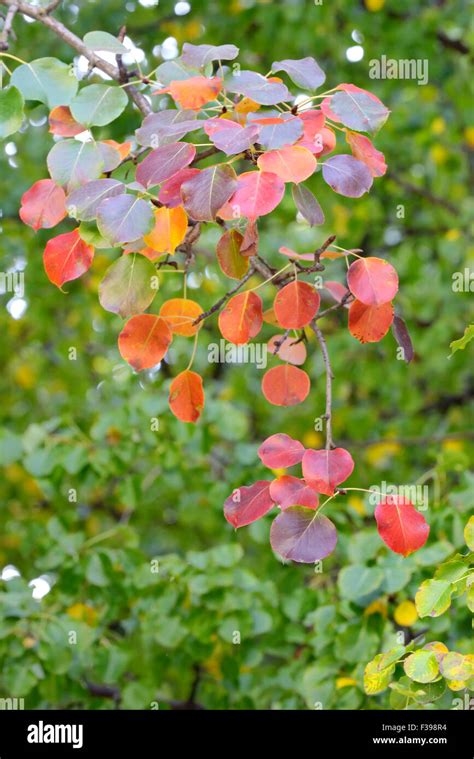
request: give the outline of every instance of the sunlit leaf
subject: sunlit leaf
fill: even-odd
[[[72,137],[85,131],[86,127],[83,125],[75,121],[68,106],[57,106],[52,109],[49,115],[49,132],[57,136],[66,137]]]
[[[185,168],[179,171],[165,182],[162,185],[158,195],[158,200],[169,208],[173,208],[182,204],[181,188],[184,182],[200,173],[200,170],[195,168]]]
[[[250,291],[238,294],[229,299],[226,305],[219,315],[218,323],[222,336],[230,342],[238,345],[246,343],[252,338],[256,336],[260,330],[263,322],[261,298],[255,293]]]
[[[420,586],[415,597],[415,602],[418,614],[420,618],[441,616],[451,605],[451,599],[453,588],[449,581],[430,579],[423,582]]]
[[[173,380],[170,386],[169,397],[169,405],[172,412],[180,421],[190,423],[196,422],[200,416],[204,407],[205,400],[202,379],[200,375],[190,370],[185,370],[176,376]]]
[[[0,90],[0,139],[3,139],[12,134],[18,131],[22,124],[24,117],[24,102],[23,97],[19,90],[13,86],[8,86]]]
[[[153,367],[160,362],[165,355],[172,340],[172,333],[166,321],[162,318],[153,314],[139,314],[128,320],[121,332],[118,339],[118,347],[123,358],[135,369],[139,371]]]
[[[287,336],[285,340],[283,335],[274,335],[268,342],[267,346],[270,353],[275,355],[283,361],[296,365],[302,365],[306,361],[307,353],[304,341],[299,341],[292,336]],[[276,351],[277,346],[278,350]]]
[[[207,103],[216,99],[222,88],[222,80],[217,77],[209,78],[202,76],[196,76],[183,80],[171,81],[168,87],[164,90],[170,93],[172,97],[179,106],[184,109],[198,110]]]
[[[427,683],[431,682],[437,678],[439,674],[439,665],[433,652],[420,650],[412,653],[405,659],[403,666],[405,672],[410,679],[416,682],[423,683]]]
[[[378,177],[382,176],[386,173],[387,167],[383,153],[377,150],[369,138],[360,134],[346,130],[346,140],[350,147],[353,155],[357,159],[365,163],[374,177]]]
[[[390,112],[383,104],[371,97],[368,93],[361,91],[341,91],[336,93],[332,96],[330,106],[331,110],[345,126],[358,131],[365,131],[372,132],[376,131],[384,124],[388,117]]]
[[[44,267],[49,280],[60,288],[64,283],[78,278],[90,268],[94,254],[94,248],[83,241],[77,229],[71,232],[57,236],[49,240],[45,248],[43,256]]]
[[[193,325],[193,321],[204,311],[199,304],[193,300],[182,298],[174,298],[166,301],[161,305],[160,312],[160,316],[166,320],[173,333],[187,337],[195,335],[202,326],[203,322],[199,322],[197,325]]]
[[[236,191],[219,211],[218,215],[224,219],[228,220],[244,217],[252,219],[268,214],[279,204],[284,194],[285,182],[273,173],[258,171],[250,171],[242,174],[238,177]]]
[[[365,304],[355,299],[350,305],[349,312],[349,330],[352,336],[359,340],[361,343],[376,342],[380,341],[387,333],[394,319],[394,311],[392,303],[388,302],[381,305],[371,306]]]
[[[300,403],[304,401],[309,393],[310,387],[310,379],[306,372],[292,365],[285,364],[271,368],[265,374],[262,380],[262,392],[267,401],[274,405],[281,406],[292,406]]]
[[[375,257],[357,258],[349,268],[347,275],[348,286],[353,296],[366,305],[379,306],[393,300],[398,290],[398,275],[393,266],[383,259]]]
[[[293,281],[278,291],[274,301],[274,312],[279,324],[286,329],[300,329],[309,324],[316,314],[319,308],[320,302],[320,296],[314,287],[305,282],[299,281]]]
[[[151,231],[143,236],[143,238],[147,246],[160,253],[167,253],[174,254],[175,250],[183,241],[186,235],[188,224],[187,216],[182,206],[178,206],[174,208],[163,207],[155,209],[154,214],[154,226]]]
[[[257,162],[259,167],[262,171],[274,173],[285,182],[291,182],[298,183],[303,181],[313,174],[316,168],[317,162],[313,154],[304,147],[294,146],[289,146],[277,150],[269,151],[260,155]]]
[[[279,114],[277,113],[273,116],[262,116],[259,114],[251,114],[248,122],[259,127],[259,135],[258,142],[264,147],[269,150],[279,149],[294,144],[303,133],[303,124],[300,118],[288,113]]]
[[[23,222],[31,227],[36,231],[41,228],[50,228],[55,226],[67,215],[65,203],[65,194],[63,189],[57,185],[50,179],[43,179],[34,183],[31,188],[24,193],[21,199],[21,206],[19,212],[20,217]]]

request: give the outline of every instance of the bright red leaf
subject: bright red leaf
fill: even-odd
[[[305,451],[305,449],[301,442],[295,440],[285,433],[276,433],[265,440],[258,449],[258,455],[264,465],[272,469],[286,468],[297,464],[301,462]]]
[[[43,259],[45,271],[50,281],[60,287],[66,282],[78,278],[90,268],[94,254],[94,247],[86,244],[81,238],[77,229],[71,232],[57,236],[49,240],[44,250]]]
[[[59,186],[51,179],[43,179],[34,183],[31,188],[24,193],[21,200],[21,207],[19,211],[19,216],[23,222],[31,227],[36,231],[41,228],[49,228],[53,227],[66,217],[67,213],[65,202],[66,197],[63,188]]]
[[[379,534],[382,539],[391,550],[406,557],[410,554],[419,549],[426,543],[430,529],[423,516],[413,505],[409,500],[397,495],[391,495],[383,498],[375,510],[375,517]]]
[[[268,214],[276,208],[284,195],[285,185],[282,179],[272,172],[251,171],[241,174],[238,178],[237,189],[227,202],[223,205],[218,214],[222,219],[229,220],[245,217],[251,219]]]
[[[315,490],[309,487],[304,480],[293,476],[285,475],[274,480],[270,486],[270,495],[274,502],[278,504],[282,510],[297,505],[313,509],[317,509],[319,502],[318,495]]]
[[[295,281],[290,283],[277,292],[274,302],[274,311],[279,324],[286,329],[299,329],[304,327],[309,324],[316,314],[319,308],[320,302],[320,297],[315,288],[305,282],[299,281]]]
[[[259,481],[248,487],[244,486],[239,488],[230,496],[226,500],[224,504],[224,513],[226,520],[236,528],[247,525],[259,519],[267,513],[275,505],[270,496],[269,492],[270,482],[266,481]]]

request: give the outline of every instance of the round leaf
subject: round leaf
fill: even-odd
[[[151,368],[160,362],[165,355],[172,340],[172,333],[166,321],[158,316],[151,314],[139,314],[128,320],[121,332],[118,339],[118,347],[123,358],[137,371]]]
[[[270,532],[270,540],[272,548],[275,552],[285,559],[303,563],[313,563],[326,557],[334,550],[337,542],[337,532],[333,523],[325,515],[320,515],[312,509],[304,508],[300,506],[293,506],[280,513],[273,522]]]
[[[103,126],[113,121],[121,115],[125,108],[128,102],[128,97],[124,89],[119,87],[102,84],[92,84],[81,89],[74,99],[70,102],[70,109],[73,116],[76,121],[87,126]]]
[[[281,365],[270,369],[266,372],[262,380],[262,392],[267,401],[274,405],[281,406],[292,406],[300,403],[304,401],[309,393],[310,387],[310,380],[308,375],[303,370],[291,365]]]
[[[156,294],[156,289],[152,286],[156,273],[154,266],[145,256],[135,253],[121,255],[107,270],[99,286],[99,301],[104,309],[124,317],[142,313],[152,302]]]
[[[172,382],[170,386],[169,399],[170,408],[173,414],[181,421],[189,423],[193,423],[197,421],[204,407],[205,400],[202,379],[198,374],[189,370],[185,370],[178,375]]]

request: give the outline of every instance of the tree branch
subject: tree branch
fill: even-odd
[[[50,16],[47,8],[55,9],[59,3],[52,3],[46,8],[39,8],[24,2],[17,2],[13,3],[8,0],[0,0],[0,4],[9,8],[15,6],[17,11],[41,23],[72,48],[85,57],[93,67],[100,69],[114,80],[120,82],[120,71],[116,66],[102,59],[87,47],[82,40],[57,19]],[[124,89],[140,111],[145,116],[152,112],[152,108],[142,93],[138,91],[134,85],[125,85]]]
[[[253,267],[251,266],[246,274],[237,284],[234,288],[229,291],[207,311],[200,314],[192,323],[193,326],[198,324],[202,321],[207,318],[220,309],[222,305],[246,283],[251,277],[255,272]]]
[[[325,366],[326,376],[326,405],[324,418],[326,422],[326,449],[331,450],[334,446],[332,435],[332,381],[334,377],[332,370],[328,351],[325,339],[320,329],[315,320],[310,323],[311,328],[314,332],[320,345]]]
[[[16,3],[12,2],[9,6],[6,14],[2,31],[0,35],[0,50],[8,50],[9,45],[8,41],[10,34],[13,34],[12,26],[14,18],[16,14],[18,9]]]

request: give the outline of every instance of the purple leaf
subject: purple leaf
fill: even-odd
[[[103,200],[97,210],[97,225],[101,234],[114,245],[119,245],[134,241],[150,232],[154,224],[154,218],[150,206],[147,202],[132,195],[127,194]]]
[[[197,45],[184,43],[181,59],[184,64],[196,68],[201,68],[214,61],[222,61],[233,60],[239,55],[239,48],[231,44],[225,44],[217,46],[207,44]]]
[[[237,187],[237,177],[232,167],[226,164],[220,164],[205,169],[182,184],[181,191],[184,207],[191,217],[197,221],[214,221],[218,211],[234,193]]]
[[[293,82],[304,89],[311,90],[315,90],[324,83],[326,76],[314,58],[310,57],[295,60],[289,59],[281,61],[277,61],[272,64],[272,71],[276,72],[284,70],[289,75]]]
[[[323,224],[325,220],[325,216],[319,203],[311,191],[301,184],[295,184],[292,188],[292,195],[297,209],[308,223],[312,226]]]
[[[170,109],[155,113],[150,114],[144,119],[140,128],[135,131],[137,142],[142,146],[156,148],[160,146],[174,142],[184,136],[189,132],[203,127],[205,121],[197,120],[197,112],[192,110],[183,110]]]
[[[336,192],[347,197],[359,197],[369,190],[373,182],[373,178],[370,171],[366,165],[352,156],[348,155],[337,155],[326,160],[322,167],[323,180]]]
[[[325,515],[320,515],[312,509],[299,506],[295,506],[287,509],[276,517],[272,524],[270,534],[270,540],[273,550],[283,558],[302,563],[313,563],[326,557],[334,550],[337,542],[337,532],[333,523]]]
[[[257,140],[259,133],[259,129],[257,125],[243,127],[235,122],[220,120],[222,124],[227,124],[223,128],[217,129],[210,134],[210,138],[214,145],[228,155],[233,155],[249,149]]]
[[[333,112],[341,121],[345,126],[358,131],[363,131],[372,132],[377,130],[384,124],[390,113],[388,109],[380,102],[364,92],[341,91],[334,94],[331,99],[330,107]]]
[[[114,179],[99,179],[90,182],[75,190],[66,198],[66,208],[70,217],[83,221],[90,221],[96,218],[97,210],[102,201],[110,197],[121,195],[125,192],[125,187],[123,183]]]
[[[239,488],[230,496],[226,500],[224,504],[224,513],[226,520],[236,528],[247,525],[257,520],[266,514],[275,505],[270,496],[269,491],[270,481],[259,481],[248,487],[244,486]]]
[[[258,73],[244,70],[230,78],[226,86],[229,92],[240,94],[250,98],[254,101],[262,105],[274,105],[281,102],[291,100],[291,95],[285,84],[270,81]]]
[[[412,341],[405,322],[399,315],[395,315],[392,325],[392,332],[398,344],[403,350],[405,363],[410,363],[414,356],[414,351]]]
[[[249,114],[249,122],[258,124],[260,129],[259,141],[266,149],[271,150],[294,144],[298,138],[302,135],[304,130],[303,123],[299,118],[287,113],[281,115],[269,113],[262,116],[259,114]],[[265,123],[267,119],[271,119],[274,123]]]
[[[148,187],[159,184],[190,164],[196,155],[196,149],[193,144],[182,142],[177,142],[169,145],[165,145],[152,151],[137,168],[136,178],[143,186]]]

